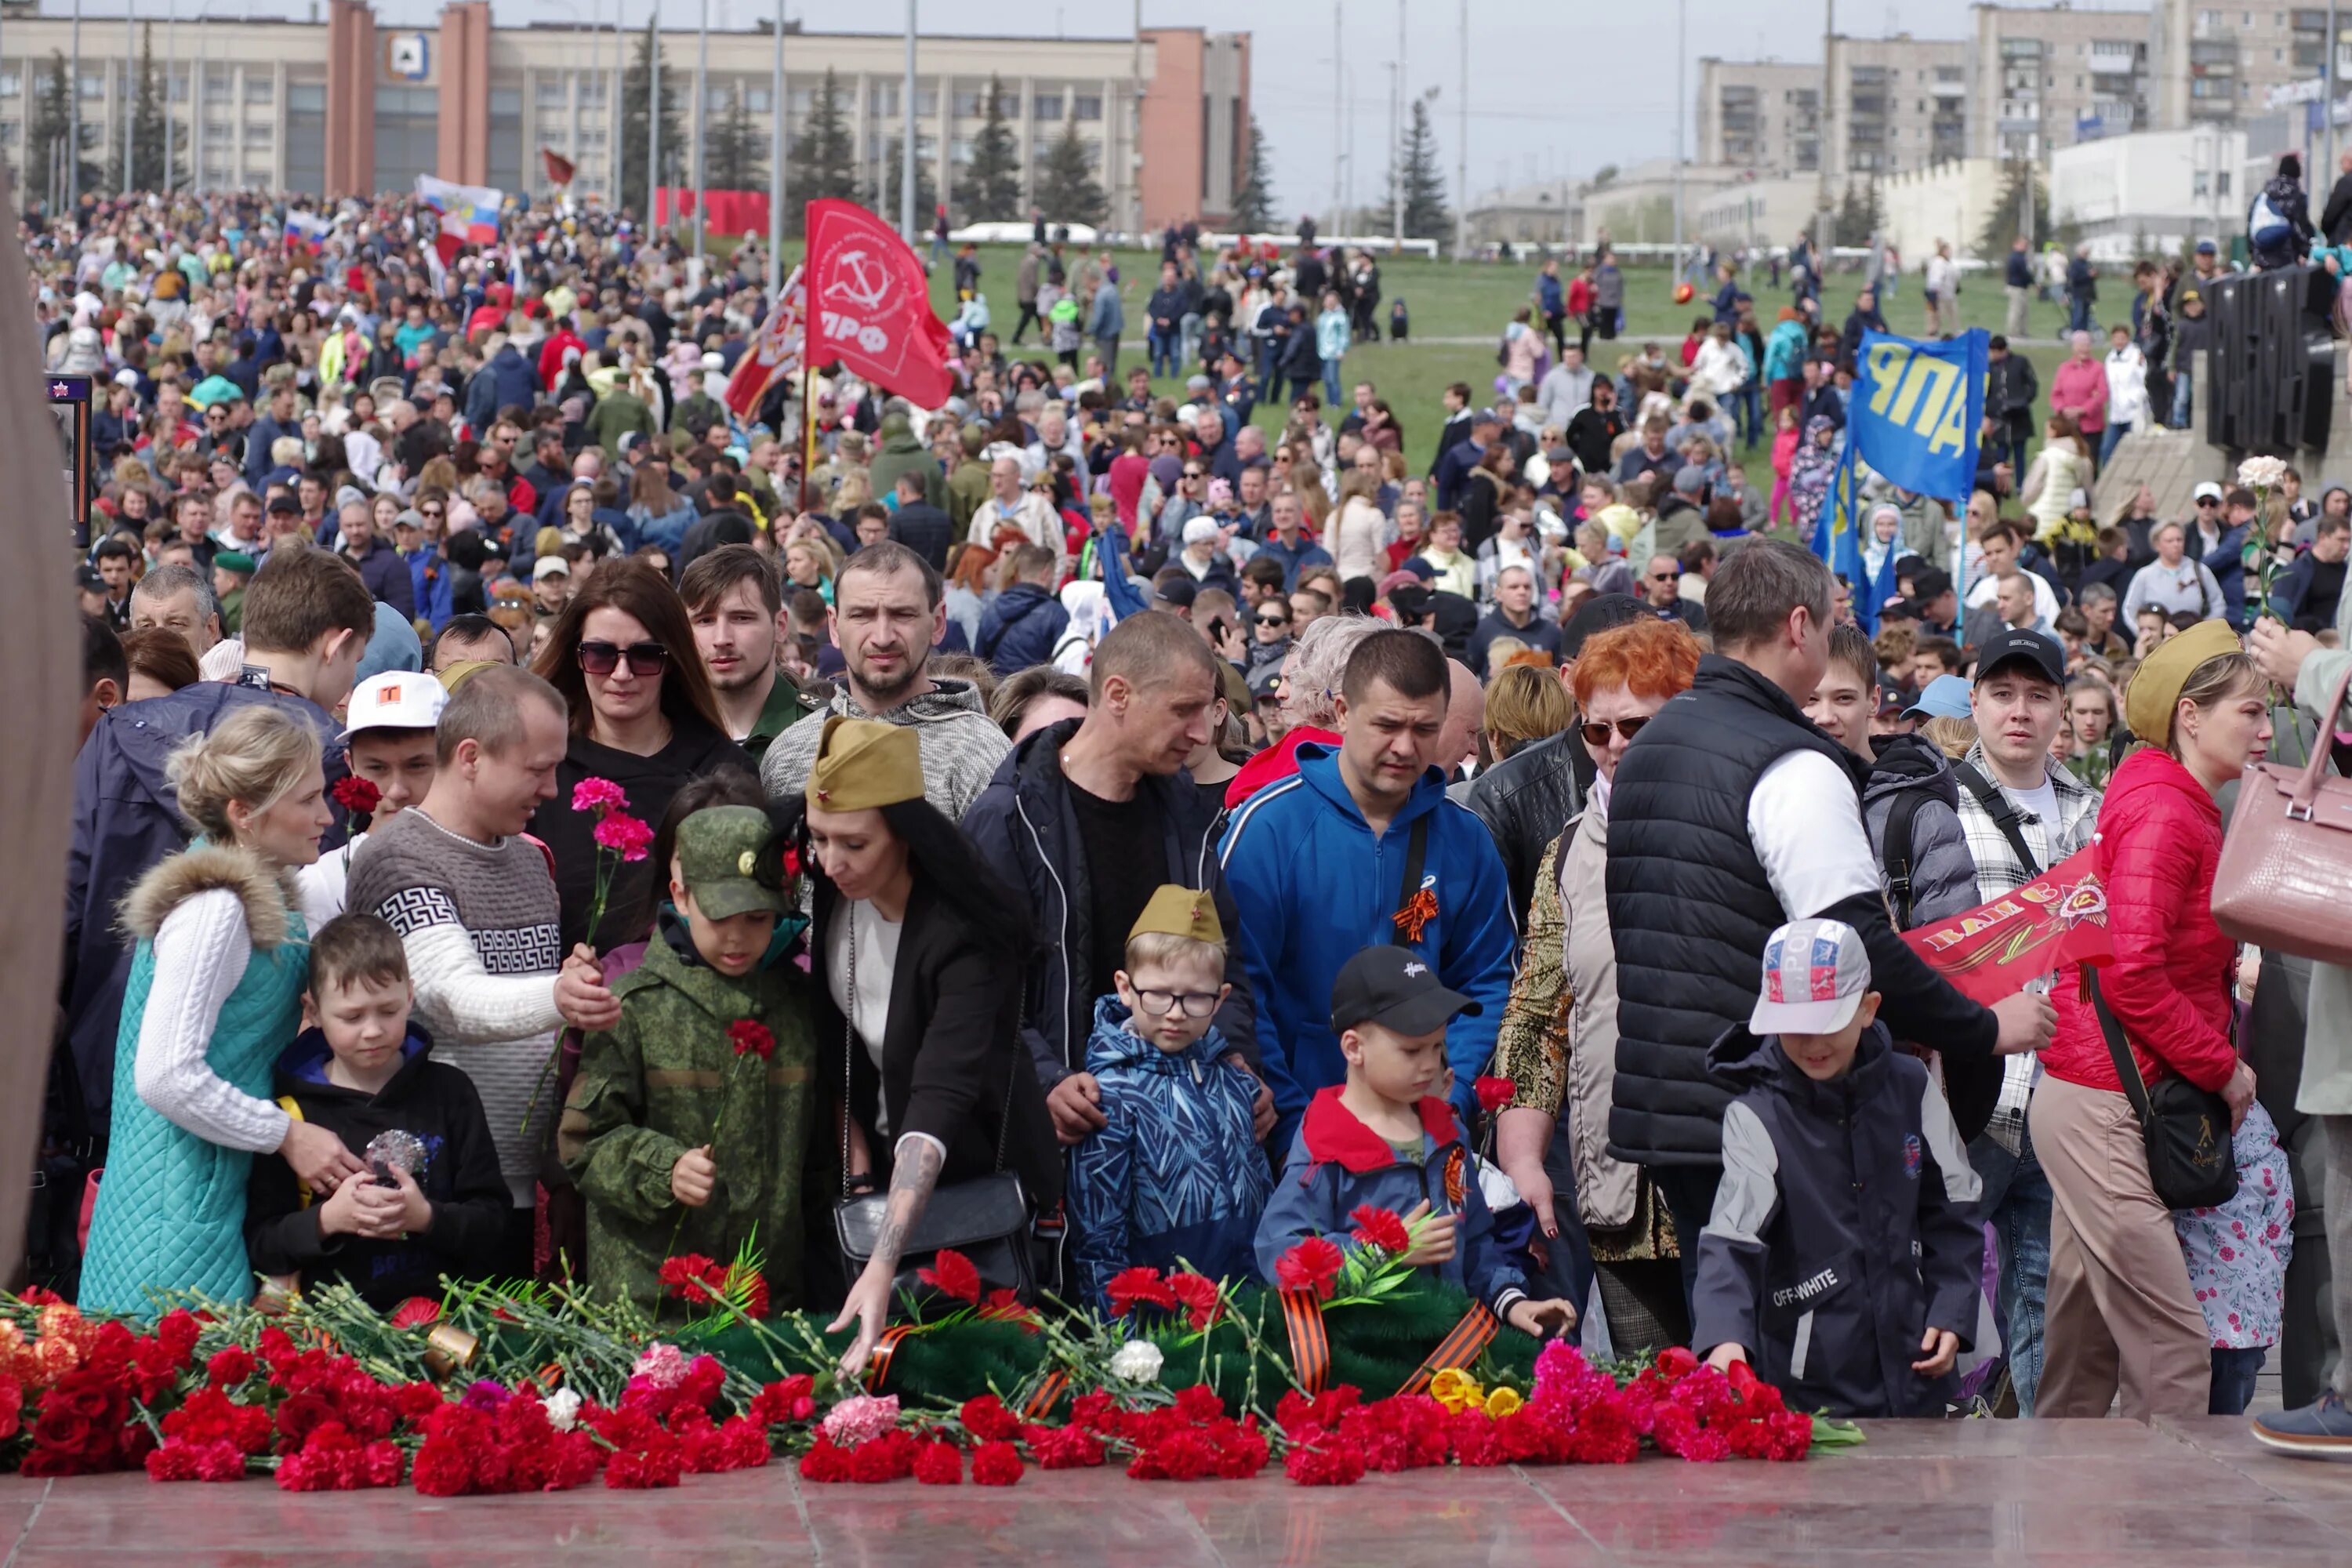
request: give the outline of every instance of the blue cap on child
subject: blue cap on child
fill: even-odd
[[[1757,1037],[1784,1034],[1829,1035],[1842,1029],[1852,1017],[1871,984],[1871,965],[1860,934],[1842,921],[1815,918],[1789,922],[1773,931],[1763,954],[1761,990],[1748,1026]]]

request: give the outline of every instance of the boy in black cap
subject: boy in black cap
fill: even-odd
[[[1492,1220],[1465,1136],[1442,1090],[1448,1070],[1444,1034],[1454,1016],[1480,1012],[1480,1003],[1442,985],[1429,964],[1408,946],[1384,945],[1363,949],[1347,962],[1334,983],[1331,1022],[1347,1065],[1345,1084],[1321,1089],[1309,1102],[1281,1177],[1257,1228],[1256,1253],[1260,1273],[1276,1283],[1280,1261],[1301,1239],[1321,1236],[1351,1251],[1366,1244],[1354,1237],[1360,1208],[1383,1209],[1404,1220],[1411,1236],[1405,1260],[1472,1294],[1503,1321],[1535,1337],[1565,1332],[1577,1322],[1576,1306],[1565,1300],[1531,1300],[1522,1275],[1494,1239]]]

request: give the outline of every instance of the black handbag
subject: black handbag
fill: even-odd
[[[2167,1076],[2151,1092],[2142,1078],[2120,1025],[2102,998],[2095,966],[2085,964],[2080,970],[2124,1090],[2141,1126],[2152,1185],[2158,1201],[2175,1210],[2218,1206],[2235,1195],[2240,1182],[2232,1145],[2232,1123],[2229,1105],[2221,1094],[2200,1089],[2178,1075]]]
[[[906,1235],[894,1279],[894,1293],[927,1291],[917,1272],[934,1266],[938,1252],[950,1248],[970,1260],[979,1275],[983,1296],[998,1289],[1013,1289],[1023,1301],[1034,1303],[1038,1296],[1031,1249],[1029,1206],[1018,1175],[1003,1169],[1014,1074],[1008,1072],[995,1167],[991,1174],[937,1187]],[[886,1190],[853,1197],[849,1194],[849,1113],[845,1098],[842,1121],[841,1195],[833,1211],[836,1238],[848,1265],[849,1284],[871,1259],[886,1223],[890,1194]],[[851,1008],[844,1008],[845,1096],[853,1073],[857,1037]],[[854,1005],[856,995],[856,933],[850,931],[847,993]]]

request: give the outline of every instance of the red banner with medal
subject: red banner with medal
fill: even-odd
[[[2106,899],[2095,866],[2094,847],[2086,847],[2020,888],[1964,912],[1905,931],[1904,939],[1933,968],[1969,998],[1988,1005],[2021,990],[2030,983],[2071,963],[2105,963],[2114,955],[2106,921]]]

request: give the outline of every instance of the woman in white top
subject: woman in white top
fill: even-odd
[[[847,1375],[863,1367],[888,1319],[903,1261],[920,1264],[907,1241],[937,1187],[1011,1171],[1031,1204],[1050,1208],[1061,1194],[1062,1162],[1034,1062],[1020,1036],[1025,968],[1033,945],[1026,897],[1005,887],[949,819],[924,798],[920,752],[914,728],[837,716],[827,720],[804,792],[805,832],[814,890],[811,951],[824,981],[816,1021],[820,1070],[842,1115],[836,1124],[845,1197],[887,1185],[887,1213],[869,1258],[850,1281],[836,1329],[857,1329],[841,1365]]]
[[[2129,327],[2120,323],[2110,329],[2111,348],[2105,363],[2108,391],[2105,428],[2100,439],[2098,460],[2103,467],[2122,437],[2132,429],[2147,424],[2150,407],[2146,383],[2147,366],[2144,353],[2133,341]]]
[[[335,1134],[290,1117],[270,1099],[273,1065],[299,1030],[309,936],[287,873],[317,859],[320,837],[332,819],[324,793],[321,742],[310,723],[279,707],[248,705],[175,751],[166,769],[181,812],[200,835],[188,849],[164,859],[138,881],[123,905],[123,921],[137,938],[118,1044],[108,1163],[93,1215],[79,1296],[83,1307],[140,1314],[154,1310],[151,1292],[194,1290],[227,1302],[249,1300],[253,1286],[243,1235],[247,1179],[254,1153],[279,1152],[315,1193],[366,1171]]]
[[[1343,581],[1360,576],[1376,581],[1386,575],[1385,548],[1394,536],[1394,527],[1376,502],[1380,476],[1373,470],[1351,467],[1340,479],[1339,488],[1339,510],[1329,520],[1323,543],[1333,558]]]
[[[2053,414],[2047,423],[2043,450],[2036,456],[2021,489],[2021,499],[2034,521],[2034,538],[2046,542],[2053,538],[2071,512],[2076,492],[2087,490],[2091,475],[2091,464],[2087,448],[2072,416],[2061,412]]]
[[[2218,581],[2208,566],[2186,554],[2184,525],[2175,520],[2160,523],[2150,538],[2158,558],[2138,571],[2129,584],[2119,617],[2122,626],[2132,626],[2141,607],[2156,606],[2168,616],[2187,611],[2207,619],[2224,613],[2225,605]]]

